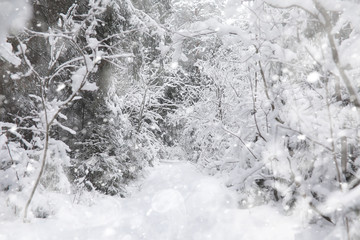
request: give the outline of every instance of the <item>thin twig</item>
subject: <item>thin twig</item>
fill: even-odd
[[[256,160],[258,160],[258,156],[257,158],[256,156],[252,151],[245,143],[241,138],[241,137],[234,133],[228,130],[224,127],[222,127],[222,129],[231,135],[239,139],[240,141],[250,153]]]

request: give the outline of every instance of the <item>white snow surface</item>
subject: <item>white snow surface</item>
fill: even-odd
[[[80,240],[84,239],[89,240],[109,239],[130,240],[146,239],[157,240],[246,240],[268,240],[338,239],[334,237],[326,237],[329,233],[328,229],[315,226],[304,225],[294,216],[285,216],[276,211],[274,207],[266,206],[255,207],[250,209],[241,209],[237,208],[236,194],[225,187],[220,180],[200,173],[192,164],[178,161],[174,163],[167,161],[160,164],[153,169],[148,177],[138,185],[131,197],[123,199],[117,197],[103,196],[98,196],[90,202],[83,201],[79,204],[73,202],[73,196],[60,195],[55,197],[56,201],[51,204],[58,207],[54,215],[46,219],[39,219],[33,218],[30,223],[24,223],[20,220],[5,220],[1,217],[3,210],[0,209],[0,240],[43,240]]]

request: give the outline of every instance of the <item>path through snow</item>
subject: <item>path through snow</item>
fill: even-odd
[[[104,197],[96,200],[92,206],[73,204],[70,198],[58,200],[53,204],[61,206],[54,217],[47,219],[33,219],[31,223],[23,224],[20,220],[0,222],[0,240],[37,240],[99,240],[103,239],[126,240],[138,240],[142,239],[157,240],[245,240],[278,240],[325,239],[324,230],[316,229],[304,229],[294,217],[287,217],[280,214],[275,210],[267,206],[258,207],[244,210],[238,209],[234,194],[223,186],[217,179],[201,174],[191,164],[183,162],[175,163],[167,162],[155,167],[150,175],[140,186],[140,191],[133,194],[131,198],[121,199],[113,197]]]

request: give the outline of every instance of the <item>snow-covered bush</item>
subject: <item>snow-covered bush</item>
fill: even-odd
[[[77,141],[74,141],[78,123],[84,124],[84,111],[76,112],[68,111],[71,107],[79,102],[89,100],[97,95],[89,93],[98,90],[97,84],[103,87],[102,91],[106,93],[107,79],[102,80],[99,76],[104,70],[104,63],[112,64],[118,67],[123,64],[117,59],[132,58],[133,54],[124,53],[123,46],[116,47],[112,46],[112,42],[121,37],[121,32],[109,32],[120,29],[116,27],[105,32],[103,28],[109,21],[109,12],[121,3],[114,1],[100,1],[84,1],[84,5],[70,3],[64,0],[58,9],[54,8],[57,3],[50,4],[49,8],[44,9],[40,3],[33,3],[35,13],[33,26],[14,37],[9,39],[16,50],[15,54],[22,62],[12,71],[3,70],[4,85],[11,86],[15,91],[5,90],[5,100],[3,105],[6,115],[5,120],[15,123],[13,128],[5,126],[4,132],[12,132],[18,142],[22,141],[25,154],[36,153],[37,158],[32,160],[38,163],[35,169],[36,173],[29,182],[35,182],[34,188],[24,191],[31,198],[26,202],[25,217],[35,191],[40,186],[39,190],[69,192],[69,184],[67,180],[67,170],[70,162],[69,153]],[[137,167],[136,162],[129,162],[125,164],[124,154],[119,154],[121,143],[113,143],[123,140],[124,135],[112,134],[113,128],[122,127],[121,123],[109,125],[105,122],[93,129],[96,137],[101,138],[91,142],[95,144],[100,142],[102,146],[91,146],[87,154],[90,162],[95,160],[94,169],[99,165],[102,172],[92,178],[101,186],[105,181],[107,185],[99,190],[112,194],[117,193],[124,182],[112,174],[108,177],[106,172],[110,170],[116,173],[122,171],[129,175],[126,179],[133,179],[132,169]],[[98,109],[93,109],[98,112],[94,122],[110,119],[111,115]],[[136,150],[129,148],[126,142],[125,151],[127,155],[136,154]],[[49,21],[43,24],[40,13],[48,17]],[[79,121],[69,118],[82,116]],[[87,144],[85,139],[77,139],[82,143]],[[92,126],[87,129],[82,128],[84,135]],[[48,215],[41,210],[39,216]],[[71,127],[71,121],[77,125]],[[10,166],[16,163],[12,160]],[[111,166],[116,161],[118,165]],[[9,160],[4,165],[9,165]],[[102,176],[109,178],[104,180]],[[138,165],[142,166],[141,160]]]
[[[198,66],[201,78],[210,80],[208,86],[199,91],[199,100],[186,109],[179,109],[173,116],[174,120],[182,119],[184,125],[182,141],[189,158],[203,166],[212,174],[220,174],[227,179],[227,185],[238,190],[240,197],[240,204],[246,207],[269,201],[280,202],[285,212],[300,211],[308,220],[319,219],[347,225],[344,228],[353,229],[357,225],[356,214],[348,209],[340,212],[324,210],[323,205],[331,199],[332,194],[339,192],[346,196],[347,192],[356,193],[359,164],[355,161],[359,156],[359,109],[358,54],[351,55],[352,60],[348,62],[349,50],[354,48],[360,36],[357,29],[358,19],[351,10],[358,7],[358,3],[338,2],[333,9],[327,2],[315,0],[304,4],[300,1],[286,2],[267,0],[265,1],[228,1],[224,13],[229,21],[216,18],[192,23],[175,36],[177,43],[174,50],[180,62],[187,58]],[[188,41],[198,41],[201,48],[194,50],[199,55],[193,55],[186,45]],[[357,231],[350,229],[350,235]]]

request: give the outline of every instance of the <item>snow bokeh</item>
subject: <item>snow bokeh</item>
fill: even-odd
[[[10,33],[15,33],[18,31],[23,29],[28,20],[31,16],[31,8],[29,4],[28,5],[28,0],[2,0],[0,3],[0,56],[11,63],[15,65],[20,65],[20,59],[13,54],[12,49],[13,51],[11,44],[7,42],[7,35]]]

